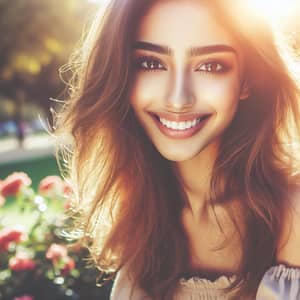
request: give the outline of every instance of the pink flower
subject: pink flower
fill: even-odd
[[[74,207],[74,200],[70,198],[67,198],[64,203],[64,210],[67,211]]]
[[[4,181],[0,180],[0,207],[4,205],[6,200],[5,197],[3,197],[1,193],[3,182]]]
[[[46,258],[52,260],[52,262],[55,266],[59,268],[62,275],[65,276],[73,269],[75,268],[75,262],[72,258],[68,256],[67,249],[65,246],[57,244],[52,244],[48,249],[46,253]]]
[[[63,181],[63,194],[67,196],[72,195],[73,191],[73,189],[70,183],[65,181]]]
[[[11,242],[15,242],[16,243],[24,241],[27,239],[27,236],[22,226],[20,225],[16,225],[15,227],[11,228],[5,228],[0,231],[0,252],[3,251],[7,251],[9,246]]]
[[[73,199],[73,195],[74,191],[70,183],[65,181],[63,183],[63,194],[65,199],[64,208],[65,210],[69,210],[73,205],[72,204],[74,200]]]
[[[65,246],[57,244],[51,244],[46,253],[46,258],[52,260],[53,263],[57,263],[61,258],[63,258],[67,257],[67,249]]]
[[[10,196],[16,196],[24,186],[30,186],[32,182],[31,180],[26,173],[22,172],[14,172],[13,174],[9,175],[6,179],[1,182],[1,189],[0,193],[5,197]]]
[[[49,176],[48,176],[41,180],[41,181],[38,188],[39,193],[45,196],[50,196],[61,195],[63,192],[63,183],[62,179],[59,176],[53,175]]]
[[[33,296],[29,295],[23,295],[19,297],[15,297],[14,300],[34,300]]]
[[[11,257],[9,261],[9,268],[14,271],[18,272],[28,270],[32,270],[36,267],[36,263],[31,259],[30,259],[26,253],[18,253],[15,257]]]
[[[60,271],[63,276],[65,276],[69,274],[69,272],[75,268],[75,262],[71,257],[67,256],[63,259],[64,264]]]

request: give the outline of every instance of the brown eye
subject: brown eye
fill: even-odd
[[[150,57],[141,57],[136,60],[136,68],[146,70],[152,71],[153,70],[166,70],[166,69],[162,63],[158,60],[154,58]]]
[[[218,73],[226,71],[227,68],[222,64],[218,62],[208,62],[210,63],[205,63],[201,65],[198,69],[199,71],[206,72]]]

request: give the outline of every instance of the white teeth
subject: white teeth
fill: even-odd
[[[159,119],[162,124],[168,128],[175,130],[185,130],[191,128],[195,126],[199,123],[201,118],[195,119],[191,121],[192,120],[180,122],[170,121],[163,118],[159,118]]]
[[[177,123],[173,121],[171,122],[170,123],[169,129],[171,126],[171,128],[180,129],[178,127],[178,123]]]

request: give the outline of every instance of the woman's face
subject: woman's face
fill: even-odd
[[[149,10],[140,23],[136,37],[133,56],[135,67],[135,75],[130,98],[131,104],[138,119],[156,148],[166,159],[174,161],[185,161],[193,158],[206,148],[218,145],[221,134],[227,128],[234,116],[240,99],[246,98],[246,91],[242,88],[243,74],[243,59],[239,46],[230,33],[218,21],[206,5],[196,0],[165,0],[156,2]]]

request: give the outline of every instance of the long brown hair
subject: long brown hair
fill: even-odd
[[[91,251],[100,270],[113,274],[126,264],[132,273],[136,283],[155,299],[171,299],[176,282],[187,270],[189,253],[185,234],[179,220],[185,194],[168,161],[158,153],[136,119],[130,106],[129,97],[133,75],[132,50],[137,25],[154,0],[112,0],[97,20],[79,56],[71,64],[76,66],[70,97],[56,117],[56,135],[66,134],[71,138],[63,154],[69,166],[69,177],[75,187],[77,203],[76,211],[80,212],[78,222],[85,236],[92,239]],[[245,212],[246,236],[240,236],[243,240],[243,257],[237,279],[232,287],[237,287],[241,298],[254,295],[264,273],[274,262],[283,213],[290,189],[297,184],[298,158],[295,150],[299,143],[299,82],[286,60],[287,42],[279,44],[269,26],[260,18],[249,13],[242,1],[232,0],[232,3],[216,0],[206,2],[213,7],[214,13],[235,36],[243,48],[246,59],[246,77],[250,90],[250,100],[241,101],[234,119],[223,135],[219,153],[213,169],[210,200],[214,203],[226,202],[238,195]],[[235,212],[230,212],[233,221]]]

